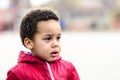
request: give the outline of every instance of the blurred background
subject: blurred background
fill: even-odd
[[[5,80],[7,72],[10,68],[16,64],[19,51],[22,50],[26,50],[21,43],[19,36],[19,27],[21,18],[24,13],[26,13],[29,8],[34,7],[51,7],[55,9],[56,9],[59,14],[61,19],[60,18],[61,26],[63,31],[62,44],[62,50],[61,55],[64,59],[69,60],[74,64],[77,69],[80,76],[81,80],[120,80],[120,27],[120,0],[0,0],[0,80]]]
[[[25,13],[27,9],[32,8],[30,7],[43,6],[52,7],[56,9],[60,15],[61,19],[61,23],[63,30],[76,31],[119,31],[120,29],[120,8],[120,0],[4,0],[0,0],[0,32],[5,31],[15,31],[18,29],[21,16]]]

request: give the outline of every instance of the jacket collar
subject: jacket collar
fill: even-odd
[[[18,62],[19,63],[34,63],[45,64],[45,61],[37,57],[33,56],[32,56],[31,52],[20,51],[19,53]],[[51,63],[57,62],[62,58],[59,58],[59,59]]]

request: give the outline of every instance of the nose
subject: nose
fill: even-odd
[[[53,40],[52,45],[50,46],[54,47],[58,47],[60,44],[60,42],[56,40]]]

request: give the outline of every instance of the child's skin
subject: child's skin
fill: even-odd
[[[60,41],[61,35],[61,29],[59,21],[51,20],[47,20],[49,21],[42,21],[38,22],[37,27],[37,31],[34,36],[32,40],[28,38],[25,38],[24,41],[25,46],[32,51],[32,55],[35,56],[36,56],[44,60],[49,62],[57,60],[59,57],[59,56],[61,49]]]

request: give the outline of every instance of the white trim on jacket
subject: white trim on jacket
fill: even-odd
[[[52,80],[56,80],[55,79],[53,75],[52,71],[50,67],[50,65],[47,61],[46,63],[50,74]]]

